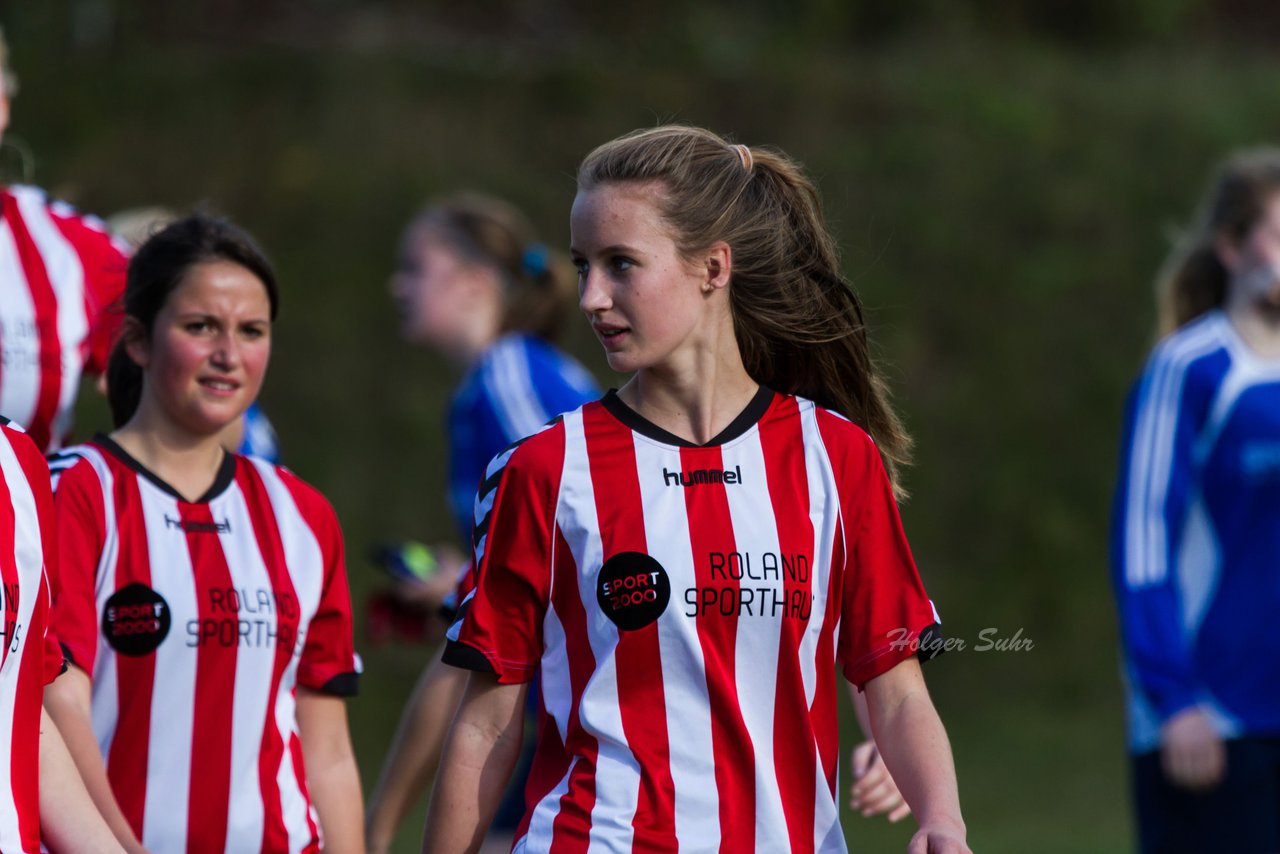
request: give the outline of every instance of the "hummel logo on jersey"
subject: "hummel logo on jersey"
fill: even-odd
[[[204,533],[229,534],[231,530],[229,519],[225,519],[221,522],[213,522],[185,521],[170,517],[166,514],[164,518],[166,528],[174,528],[189,533]]]
[[[684,472],[673,472],[663,468],[664,485],[689,487],[699,484],[721,483],[728,484],[742,484],[742,478],[740,466],[735,466],[734,470],[712,469],[701,469]]]

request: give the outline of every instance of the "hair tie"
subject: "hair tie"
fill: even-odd
[[[525,248],[521,257],[521,267],[523,272],[531,278],[539,278],[547,272],[549,263],[549,255],[547,247],[540,243],[533,243]]]
[[[753,157],[749,147],[741,144],[736,144],[734,147],[737,151],[741,159],[744,169],[749,172],[753,169]]]

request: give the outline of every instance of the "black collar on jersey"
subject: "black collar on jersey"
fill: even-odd
[[[193,501],[188,499],[131,455],[116,442],[105,434],[100,433],[95,435],[93,441],[115,456],[133,470],[173,497],[186,503],[206,503],[216,498],[229,487],[234,479],[237,465],[235,455],[225,451],[214,480],[212,484],[205,493]]]
[[[606,409],[627,427],[640,434],[665,444],[688,448],[720,446],[739,437],[753,427],[763,416],[773,401],[775,392],[762,385],[741,413],[722,431],[703,445],[696,444],[669,432],[647,420],[621,400],[616,389],[610,389],[602,399],[602,403]]]

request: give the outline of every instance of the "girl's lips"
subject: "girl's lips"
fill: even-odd
[[[628,327],[608,325],[599,324],[601,325],[594,325],[594,329],[606,349],[610,349],[621,345],[630,331]]]
[[[205,378],[201,378],[197,381],[202,387],[216,394],[225,395],[231,395],[238,391],[240,387],[240,383],[229,379],[210,377]]]

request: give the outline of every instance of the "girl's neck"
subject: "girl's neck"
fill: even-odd
[[[140,410],[130,421],[110,434],[111,439],[155,475],[189,501],[203,495],[213,486],[226,453],[220,442],[220,434],[194,435],[163,418],[152,415]]]
[[[1280,359],[1280,307],[1250,301],[1229,299],[1224,309],[1225,313],[1233,328],[1246,345],[1258,356],[1269,359]]]
[[[665,431],[698,445],[707,443],[731,424],[747,406],[759,389],[759,385],[748,375],[739,358],[735,364],[720,364],[708,371],[679,373],[650,369],[641,369],[618,392],[619,397],[638,414]]]

